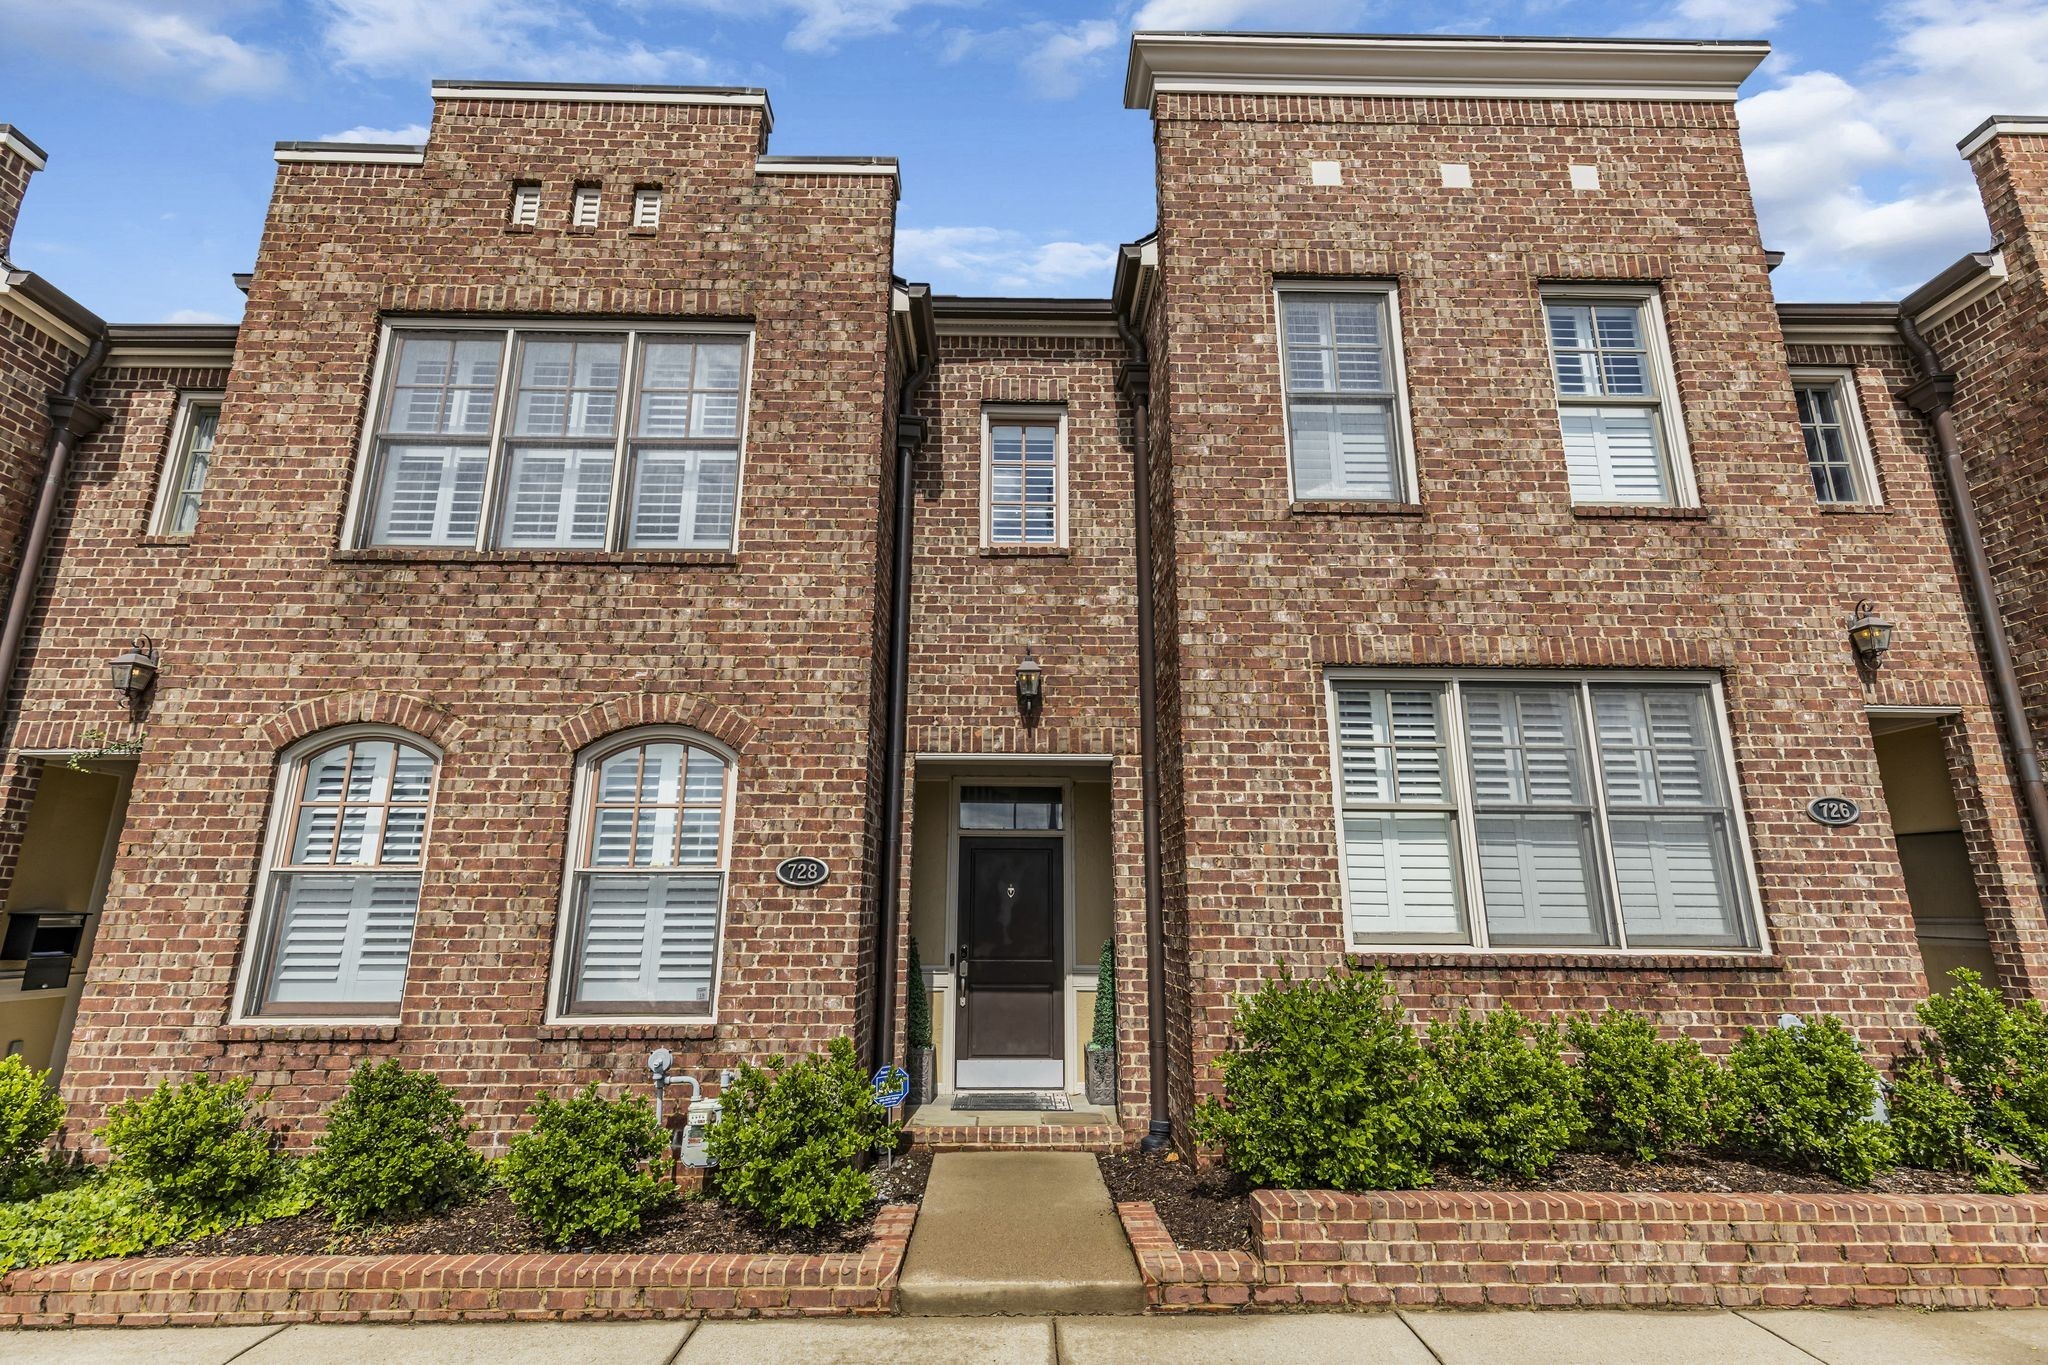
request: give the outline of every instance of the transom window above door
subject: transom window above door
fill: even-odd
[[[729,549],[733,544],[746,403],[747,335],[739,331],[695,332],[636,327],[576,333],[535,325],[478,330],[393,328],[388,334],[365,486],[358,496],[357,543],[377,547],[459,547],[534,550]]]

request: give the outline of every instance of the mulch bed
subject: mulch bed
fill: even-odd
[[[1740,1160],[1704,1157],[1648,1164],[1601,1154],[1567,1153],[1539,1181],[1485,1181],[1443,1169],[1435,1171],[1432,1189],[1460,1191],[1528,1191],[1661,1193],[1806,1194],[1871,1193],[1923,1195],[1974,1193],[1969,1176],[1899,1167],[1880,1176],[1869,1187],[1851,1187],[1826,1177],[1785,1171]],[[1221,1166],[1194,1168],[1185,1162],[1118,1154],[1099,1156],[1102,1174],[1115,1202],[1151,1201],[1168,1232],[1182,1250],[1251,1250],[1251,1191]]]
[[[317,1211],[139,1252],[140,1256],[484,1254],[519,1254],[540,1252],[810,1254],[862,1251],[870,1238],[874,1214],[882,1204],[920,1203],[929,1173],[930,1154],[914,1149],[886,1169],[871,1170],[880,1198],[863,1220],[826,1234],[783,1233],[770,1230],[750,1215],[707,1197],[673,1200],[648,1220],[637,1234],[606,1243],[558,1247],[542,1239],[501,1189],[477,1202],[404,1223],[337,1232],[330,1217]]]

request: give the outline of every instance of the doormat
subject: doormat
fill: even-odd
[[[1063,1092],[1007,1092],[970,1092],[956,1094],[952,1107],[953,1112],[996,1111],[1072,1112],[1068,1095]]]

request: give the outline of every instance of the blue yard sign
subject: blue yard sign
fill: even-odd
[[[878,1068],[873,1077],[874,1098],[876,1103],[883,1108],[893,1108],[905,1103],[909,1090],[909,1077],[903,1068],[891,1065]]]

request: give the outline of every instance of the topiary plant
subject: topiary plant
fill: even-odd
[[[251,1081],[246,1075],[217,1081],[203,1072],[178,1085],[164,1081],[153,1093],[112,1106],[98,1133],[115,1157],[116,1169],[139,1180],[161,1206],[184,1219],[232,1218],[279,1183],[284,1173],[270,1136],[256,1123],[249,1096]]]
[[[1437,1151],[1451,1164],[1484,1177],[1514,1176],[1530,1180],[1540,1175],[1585,1129],[1579,1074],[1564,1061],[1560,1032],[1553,1024],[1530,1025],[1517,1010],[1506,1008],[1479,1017],[1462,1008],[1454,1019],[1431,1025],[1426,1046],[1433,1069],[1452,1099],[1452,1113],[1438,1130]]]
[[[1106,939],[1099,959],[1091,1038],[1088,1045],[1091,1050],[1110,1051],[1116,1047],[1115,990],[1115,961],[1113,940]]]
[[[398,1219],[432,1211],[473,1194],[481,1182],[486,1163],[467,1143],[473,1129],[453,1093],[432,1073],[406,1071],[395,1058],[374,1066],[365,1061],[353,1074],[348,1089],[328,1112],[327,1126],[303,1168],[307,1189],[342,1226]]]
[[[52,1088],[48,1071],[35,1071],[18,1055],[0,1057],[0,1202],[36,1196],[46,1188],[48,1164],[44,1156],[44,1145],[60,1130],[66,1106]]]
[[[607,1101],[594,1082],[565,1102],[540,1093],[528,1111],[532,1126],[512,1140],[498,1173],[514,1204],[554,1243],[563,1247],[579,1240],[600,1241],[638,1231],[648,1213],[665,1199],[669,1190],[643,1164],[667,1147],[667,1139],[645,1098],[635,1095]]]
[[[1354,1190],[1414,1188],[1430,1183],[1430,1153],[1450,1108],[1449,1098],[1380,970],[1370,976],[1333,972],[1325,979],[1297,984],[1285,973],[1237,1001],[1237,1046],[1216,1061],[1223,1075],[1222,1096],[1205,1098],[1196,1111],[1194,1132],[1200,1141],[1220,1145],[1233,1172],[1256,1187]]]
[[[1710,1147],[1718,1136],[1726,1108],[1727,1085],[1723,1072],[1691,1038],[1662,1039],[1647,1016],[1612,1010],[1597,1020],[1590,1016],[1575,1017],[1567,1027],[1567,1039],[1580,1054],[1579,1071],[1587,1123],[1586,1144],[1595,1150],[1625,1152],[1651,1163],[1682,1149]]]
[[[907,969],[907,994],[905,1004],[906,1045],[913,1049],[924,1049],[932,1047],[932,1021],[929,992],[925,982],[917,941],[913,936],[910,941]]]
[[[792,1063],[778,1057],[765,1070],[742,1063],[735,1081],[723,1091],[721,1117],[708,1131],[706,1142],[717,1192],[730,1203],[753,1212],[772,1228],[813,1230],[858,1219],[874,1199],[874,1188],[860,1165],[868,1156],[893,1149],[901,1129],[875,1101],[870,1081],[859,1066],[851,1041],[836,1038],[825,1057],[808,1057]]]
[[[1845,1026],[1829,1016],[1816,1014],[1794,1025],[1744,1031],[1728,1062],[1731,1122],[1722,1142],[1737,1152],[1825,1173],[1852,1185],[1865,1184],[1896,1161],[1896,1147],[1887,1125],[1872,1118],[1879,1079]]]

